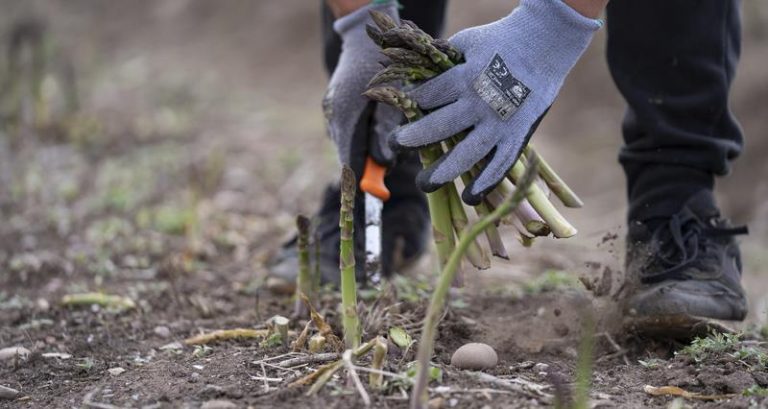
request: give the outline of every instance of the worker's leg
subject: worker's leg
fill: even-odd
[[[634,306],[646,313],[655,314],[682,312],[726,319],[741,319],[746,312],[743,292],[740,286],[740,265],[734,233],[720,224],[712,193],[715,176],[727,174],[730,161],[740,153],[743,135],[729,108],[728,96],[740,52],[739,0],[613,0],[608,7],[608,59],[612,75],[629,106],[622,126],[626,143],[619,156],[627,177],[630,230],[629,234],[628,273],[639,279],[642,288]]]
[[[678,210],[686,199],[702,189],[712,190],[715,175],[723,175],[728,171],[729,161],[738,155],[742,146],[742,135],[738,124],[729,109],[728,94],[739,57],[740,41],[739,0],[652,0],[642,1],[614,0],[608,6],[608,59],[613,77],[629,106],[623,125],[625,145],[619,157],[627,176],[631,220],[641,220],[657,216],[667,216]]]

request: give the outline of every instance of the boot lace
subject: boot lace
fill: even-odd
[[[678,280],[684,280],[693,278],[704,279],[713,279],[721,274],[719,263],[724,251],[723,241],[730,241],[732,236],[749,234],[746,226],[731,227],[725,224],[721,219],[715,218],[710,219],[706,223],[687,208],[679,213],[674,215],[666,222],[657,227],[652,236],[648,250],[649,260],[645,267],[640,270],[640,277],[643,282],[653,283],[671,279]]]

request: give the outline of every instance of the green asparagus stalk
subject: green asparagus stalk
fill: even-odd
[[[342,305],[342,319],[345,343],[348,349],[354,349],[359,346],[361,334],[359,319],[357,312],[357,287],[355,271],[354,238],[354,202],[356,190],[356,177],[351,168],[344,166],[341,179],[341,204],[339,226],[341,231],[340,248],[340,258]]]
[[[436,247],[440,269],[444,268],[455,246],[455,239],[450,205],[451,199],[451,193],[448,184],[431,193],[427,194],[428,205],[433,228],[433,237]],[[430,166],[442,155],[442,151],[439,146],[433,146],[420,149],[420,156],[422,165],[426,168]]]
[[[450,190],[449,197],[449,205],[453,224],[457,236],[460,235],[469,223],[469,220],[455,185],[456,184],[450,183],[445,186]],[[481,270],[490,268],[491,262],[488,255],[476,239],[471,242],[466,254],[468,259],[472,265]],[[459,278],[455,284],[459,284],[463,282],[463,278],[460,274],[456,274]]]
[[[411,396],[411,409],[426,409],[428,399],[427,390],[429,365],[434,349],[434,343],[438,325],[442,315],[450,285],[456,275],[461,259],[472,241],[489,226],[500,220],[503,216],[514,210],[525,197],[525,193],[532,184],[536,173],[537,163],[534,159],[530,164],[527,171],[520,179],[519,188],[500,206],[491,214],[475,223],[463,232],[458,243],[441,274],[439,281],[433,293],[423,325],[421,338],[417,354],[418,370]]]
[[[296,220],[298,233],[297,244],[299,270],[297,278],[295,309],[294,314],[296,318],[307,316],[307,311],[300,295],[303,292],[312,303],[315,299],[313,290],[314,284],[310,269],[309,244],[310,219],[300,214]]]
[[[455,245],[455,241],[450,206],[450,191],[447,186],[443,186],[434,192],[427,194],[428,205],[433,228],[433,237],[436,247],[440,269],[445,265]],[[375,101],[391,105],[400,109],[410,122],[420,119],[423,115],[415,102],[406,96],[403,92],[392,87],[384,87],[370,88],[363,94]],[[443,152],[439,145],[431,145],[420,150],[420,156],[422,164],[426,169],[442,156]]]
[[[406,66],[398,63],[387,66],[386,68],[375,75],[368,84],[368,87],[390,82],[399,81],[410,81],[412,82],[428,80],[436,76],[436,72],[426,68]]]
[[[579,208],[583,206],[583,202],[562,179],[553,169],[536,151],[533,146],[529,144],[524,148],[524,154],[529,158],[537,158],[540,164],[539,171],[539,175],[544,181],[552,192],[557,196],[566,207]]]
[[[488,226],[484,233],[485,233],[491,252],[494,256],[507,260],[509,260],[509,256],[497,227],[495,223]],[[474,208],[479,218],[485,217],[491,213],[491,211],[486,204],[482,202]]]
[[[434,64],[431,60],[414,51],[403,48],[387,48],[380,51],[384,56],[389,58],[393,63],[400,64],[411,67],[422,67],[434,71],[438,71],[439,67]]]
[[[319,292],[321,280],[320,261],[320,239],[319,235],[317,231],[315,231],[314,238],[314,258],[312,284],[312,291],[316,296]]]
[[[549,226],[555,237],[562,238],[566,238],[574,236],[577,232],[576,228],[571,225],[560,213],[548,199],[542,189],[533,183],[528,190],[527,195],[527,199],[538,212],[541,217]],[[518,185],[517,181],[520,180],[526,171],[526,167],[519,160],[509,172],[508,177],[512,182]]]

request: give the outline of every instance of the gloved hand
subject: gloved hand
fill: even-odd
[[[362,95],[369,81],[382,68],[377,62],[383,59],[376,44],[367,36],[365,24],[373,24],[369,14],[370,10],[376,10],[387,13],[396,20],[399,19],[396,1],[392,0],[365,6],[335,21],[334,29],[342,38],[342,51],[323,100],[323,105],[328,131],[337,148],[341,162],[359,171],[366,156],[371,155],[377,163],[389,166],[394,159],[394,155],[387,142],[387,137],[403,120],[402,114],[396,109],[383,104],[375,104]]]
[[[490,24],[463,30],[449,40],[465,54],[465,62],[428,81],[408,94],[425,110],[435,110],[423,118],[399,129],[389,139],[395,149],[416,148],[439,142],[465,130],[470,130],[464,140],[432,166],[417,175],[417,183],[422,190],[430,192],[455,179],[486,157],[487,163],[481,173],[465,188],[462,197],[467,204],[475,205],[504,178],[558,93],[566,76],[588,46],[595,31],[601,27],[601,21],[584,17],[560,0],[523,0],[509,16]]]

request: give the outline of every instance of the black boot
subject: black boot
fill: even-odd
[[[386,177],[385,182],[392,193],[391,197],[384,205],[382,217],[382,252],[381,257],[382,273],[386,277],[405,268],[420,257],[427,248],[430,220],[425,196],[415,185],[415,175],[422,168],[416,155],[406,155]],[[339,257],[340,237],[339,223],[340,195],[338,183],[328,187],[324,195],[321,207],[313,219],[316,229],[315,238],[319,239],[320,251],[319,263],[322,284],[332,284],[338,286],[340,279]],[[290,292],[295,284],[298,268],[297,239],[293,238],[282,246],[281,250],[268,263],[269,272],[268,287],[280,292]],[[364,272],[365,249],[364,224],[364,198],[362,193],[358,191],[355,204],[355,238],[356,274],[359,282],[363,282],[366,278]],[[314,264],[314,238],[310,253]]]
[[[740,283],[742,266],[739,249],[734,236],[747,233],[746,227],[732,227],[720,215],[710,191],[704,190],[689,198],[680,211],[670,217],[630,223],[627,244],[627,273],[630,285],[630,292],[625,311],[631,316],[650,317],[683,315],[725,320],[743,320],[747,312],[747,304],[744,291]]]

